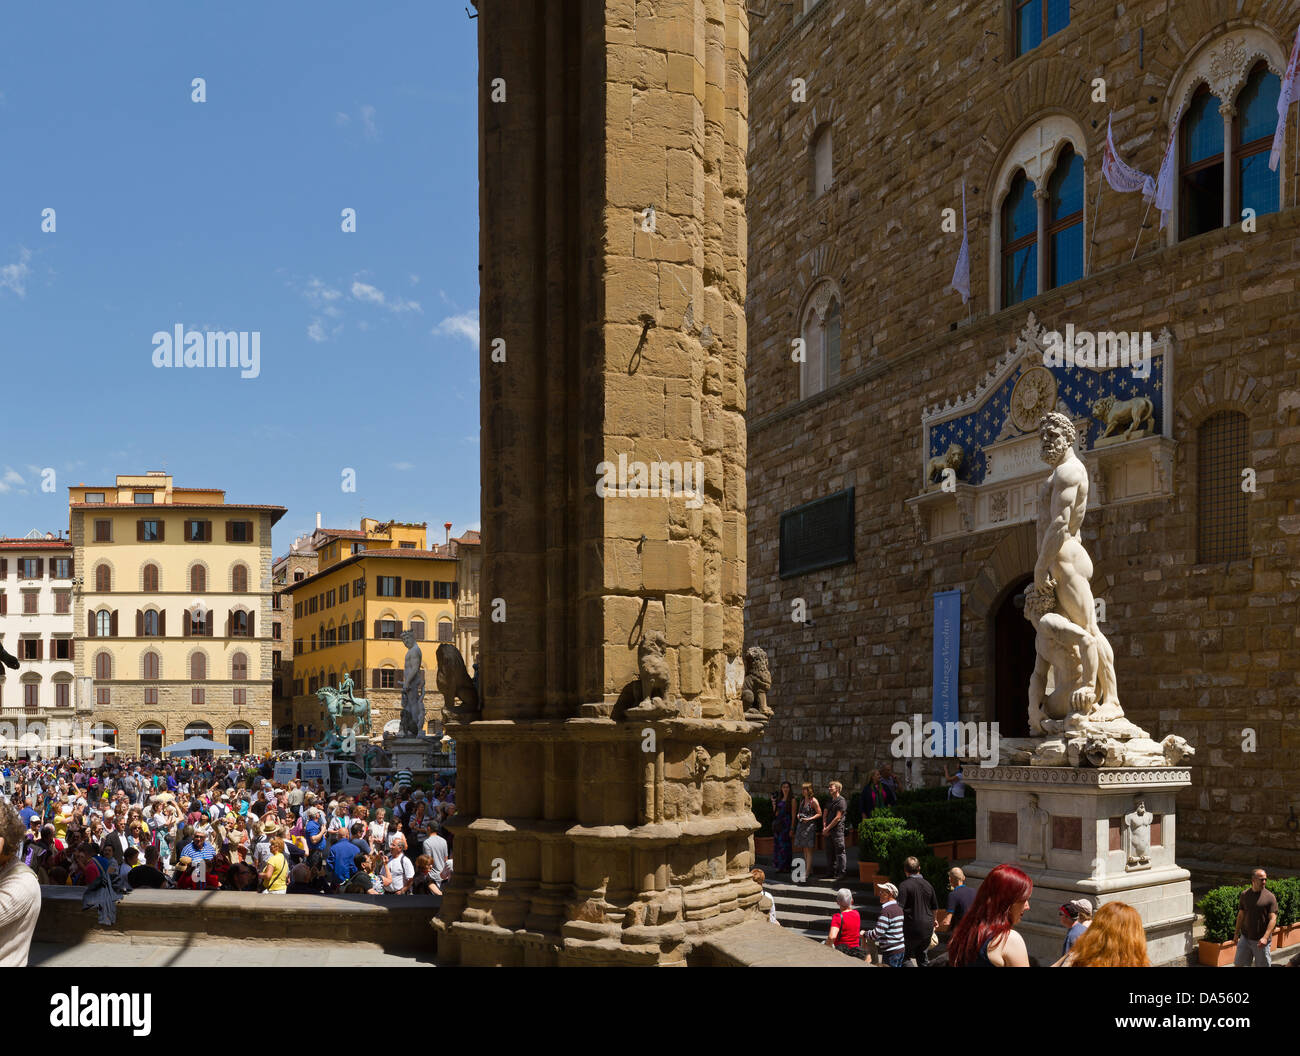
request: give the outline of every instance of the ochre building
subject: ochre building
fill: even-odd
[[[285,511],[282,506],[227,503],[223,489],[178,488],[169,474],[154,472],[142,475],[118,475],[114,485],[70,487],[70,530],[74,567],[75,675],[94,678],[94,718],[98,735],[125,753],[153,753],[190,735],[209,736],[240,751],[263,752],[271,747],[272,644],[271,631],[271,532]]]

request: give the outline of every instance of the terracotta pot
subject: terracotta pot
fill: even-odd
[[[1201,965],[1219,967],[1231,965],[1235,957],[1236,943],[1232,941],[1218,942],[1203,939],[1198,941],[1198,960]]]
[[[759,856],[771,856],[774,852],[774,837],[766,837],[754,836],[755,854]]]
[[[955,855],[955,841],[941,841],[929,844],[934,856],[943,858],[952,859]]]
[[[859,862],[859,876],[862,883],[874,882],[878,874],[878,863],[874,862]]]
[[[954,857],[959,860],[963,860],[974,859],[977,854],[977,838],[969,838],[954,841]]]
[[[1295,945],[1300,944],[1300,923],[1277,929],[1277,931],[1282,933],[1279,948],[1284,948]]]

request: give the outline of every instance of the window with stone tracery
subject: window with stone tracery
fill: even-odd
[[[801,365],[800,384],[800,398],[808,398],[836,384],[840,378],[842,330],[842,297],[836,284],[828,279],[815,286],[804,310],[801,331],[804,359]]]

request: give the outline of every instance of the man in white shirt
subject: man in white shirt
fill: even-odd
[[[405,838],[399,833],[392,842],[392,854],[384,868],[382,879],[385,893],[398,894],[408,893],[414,878],[414,866],[404,853],[406,846]]]
[[[23,823],[9,801],[0,801],[0,967],[22,967],[27,965],[31,941],[41,909],[41,888],[36,874],[19,860],[23,842]]]

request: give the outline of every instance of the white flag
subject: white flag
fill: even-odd
[[[1291,103],[1296,97],[1297,61],[1300,56],[1300,26],[1298,29],[1286,72],[1281,85],[1277,107],[1278,119],[1269,160],[1269,170],[1276,171],[1279,165],[1288,110]]]
[[[1177,139],[1182,110],[1181,104],[1174,119],[1165,153],[1155,186],[1154,203],[1161,213],[1161,228],[1163,229],[1167,224],[1173,201],[1173,185],[1176,175],[1174,170],[1175,154],[1174,150]]]
[[[1108,118],[1108,127],[1102,167],[1102,172],[1111,188],[1121,194],[1141,190],[1147,199],[1154,197],[1154,183],[1150,177],[1128,165],[1119,157],[1113,141],[1110,118]]]
[[[970,274],[969,249],[967,232],[965,186],[963,177],[962,190],[963,222],[963,237],[951,283],[950,288],[962,295],[963,304],[967,303],[970,297]]]

